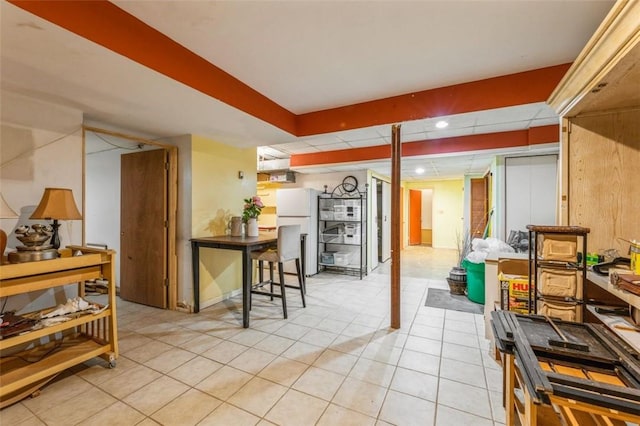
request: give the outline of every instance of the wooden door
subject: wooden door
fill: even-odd
[[[470,179],[471,189],[471,203],[470,222],[471,238],[483,238],[484,230],[487,224],[488,210],[488,182],[487,178]]]
[[[422,220],[422,194],[421,190],[409,190],[409,245],[420,245],[422,242],[422,228],[421,224]]]
[[[123,299],[147,305],[163,308],[167,307],[167,169],[167,155],[164,149],[144,151],[121,155],[121,264],[120,295]]]

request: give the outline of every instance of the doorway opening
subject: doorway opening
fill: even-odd
[[[371,233],[370,262],[372,271],[381,263],[385,262],[391,258],[391,198],[390,183],[376,177],[371,177]]]
[[[433,227],[432,223],[433,199],[433,188],[427,188],[423,189],[409,189],[409,245],[419,245],[432,246],[433,242]]]
[[[117,132],[85,126],[83,130],[84,158],[84,171],[83,192],[85,219],[83,223],[83,244],[105,246],[116,251],[116,284],[123,299],[156,307],[172,309],[177,309],[177,265],[176,246],[177,178],[177,147]],[[153,168],[148,166],[150,157],[155,157]]]

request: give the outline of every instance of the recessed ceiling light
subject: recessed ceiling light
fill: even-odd
[[[441,129],[446,128],[448,126],[448,122],[444,121],[445,120],[441,120],[437,122],[435,126],[437,127],[435,128]]]
[[[416,168],[415,171],[417,174],[423,174],[425,171],[425,169],[423,168]]]

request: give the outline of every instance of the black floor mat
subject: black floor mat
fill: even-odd
[[[452,295],[449,290],[429,288],[425,305],[425,306],[472,313],[479,314],[484,314],[484,305],[475,303],[468,299],[466,295]]]

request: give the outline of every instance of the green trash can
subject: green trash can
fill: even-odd
[[[467,298],[476,303],[484,304],[485,300],[485,263],[475,263],[464,260],[462,266],[467,270]]]

